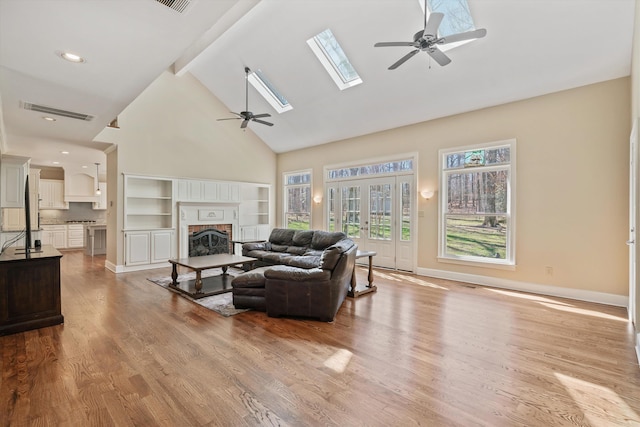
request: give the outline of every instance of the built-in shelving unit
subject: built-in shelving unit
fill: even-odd
[[[270,230],[270,186],[265,184],[243,184],[242,188],[240,208],[239,223],[241,235],[240,240],[260,240],[268,238]]]
[[[173,180],[169,179],[132,176],[125,176],[125,230],[147,230],[165,228],[173,228]]]

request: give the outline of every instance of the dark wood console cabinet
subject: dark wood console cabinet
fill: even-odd
[[[65,321],[61,312],[60,281],[60,260],[62,256],[54,247],[46,245],[42,247],[42,252],[32,253],[27,259],[22,248],[8,248],[0,257],[0,336],[60,324]]]

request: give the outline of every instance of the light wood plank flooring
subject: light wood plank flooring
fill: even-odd
[[[103,269],[104,256],[88,257],[79,251],[67,251],[62,259],[62,303],[65,325],[0,337],[0,426],[319,426],[596,426],[640,426],[640,373],[633,347],[632,330],[622,308],[499,290],[381,270],[374,271],[378,292],[345,301],[334,322],[270,318],[259,312],[246,312],[227,319],[145,280],[170,274],[170,268],[115,275]],[[366,280],[366,270],[358,268],[359,279]]]

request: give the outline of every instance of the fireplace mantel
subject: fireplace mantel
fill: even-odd
[[[232,235],[237,236],[239,232],[238,228],[239,204],[229,203],[212,203],[190,202],[177,202],[178,218],[178,252],[180,258],[188,257],[189,245],[188,241],[189,235],[189,226],[197,225],[231,224],[232,230]]]

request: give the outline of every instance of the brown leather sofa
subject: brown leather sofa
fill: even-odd
[[[332,321],[347,295],[355,263],[357,246],[352,240],[345,237],[343,233],[330,233],[322,231],[313,231],[305,233],[309,246],[299,256],[288,252],[273,251],[277,256],[270,255],[266,249],[287,234],[293,243],[294,229],[287,232],[279,231],[284,229],[277,229],[270,239],[270,245],[244,244],[243,253],[248,256],[264,255],[258,259],[264,266],[244,273],[233,279],[232,284],[233,302],[236,308],[251,308],[264,311],[271,317],[288,316],[314,318],[324,321]],[[315,248],[319,247],[321,241],[330,244],[321,250],[314,249],[313,236],[317,233]],[[254,251],[263,251],[260,255]],[[283,264],[276,264],[279,260]]]

